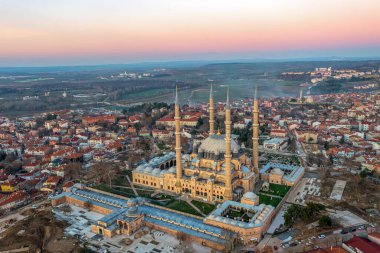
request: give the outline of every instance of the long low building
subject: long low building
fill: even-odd
[[[106,215],[98,220],[91,227],[92,232],[109,237],[119,234],[131,235],[143,226],[145,226],[175,235],[182,233],[189,240],[196,242],[204,246],[220,250],[228,248],[231,244],[231,240],[238,240],[245,244],[260,240],[264,233],[265,233],[274,213],[274,207],[257,203],[256,196],[252,197],[253,193],[247,193],[242,199],[242,203],[231,201],[227,201],[217,207],[209,216],[204,219],[196,216],[169,209],[146,202],[144,198],[128,198],[86,187],[77,184],[52,199],[52,206],[56,206],[67,203],[83,207],[89,208],[93,211]],[[238,216],[231,216],[234,212]]]

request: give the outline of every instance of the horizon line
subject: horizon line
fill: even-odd
[[[307,62],[324,61],[328,62],[353,61],[380,61],[380,56],[323,56],[319,57],[299,57],[291,58],[287,57],[279,58],[247,58],[225,59],[201,59],[197,60],[193,59],[186,60],[157,60],[141,61],[137,61],[126,63],[116,63],[74,64],[41,65],[31,66],[16,66],[18,65],[10,66],[1,66],[0,64],[0,69],[24,69],[47,68],[64,68],[81,67],[85,67],[128,66],[135,66],[167,64],[173,64],[180,63],[184,64],[189,63],[197,63],[201,64],[203,63],[207,64],[220,63],[232,64],[233,63],[267,63],[274,62],[272,63],[281,62]]]

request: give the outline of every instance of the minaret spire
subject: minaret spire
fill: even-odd
[[[178,105],[179,104],[178,99],[178,85],[176,85],[175,96],[175,105]]]
[[[226,148],[225,155],[225,191],[224,198],[230,201],[233,197],[232,193],[232,189],[231,160],[232,157],[231,152],[231,114],[229,102],[229,88],[228,86],[227,91],[226,109],[225,112],[225,126],[226,130],[225,137]]]
[[[178,85],[176,85],[175,107],[175,118],[174,116],[175,124],[175,142],[176,162],[176,178],[177,180],[176,185],[176,189],[177,193],[180,193],[181,189],[181,183],[182,173],[181,162],[182,158],[181,151],[181,141],[180,136],[181,138],[180,121],[180,106],[178,100]]]
[[[210,91],[209,108],[209,115],[210,113],[209,124],[210,126],[209,135],[213,135],[214,133],[214,111],[213,94],[213,86],[211,83]]]
[[[253,129],[253,138],[252,136],[253,144],[253,152],[252,156],[253,162],[253,167],[255,174],[259,174],[258,158],[259,156],[259,142],[258,144],[259,136],[259,124],[258,120],[259,112],[257,95],[258,85],[256,85],[255,88],[254,98],[252,111],[253,113],[253,125],[252,123]]]
[[[229,92],[229,85],[227,88],[227,92],[226,107],[228,109],[230,109],[230,105]]]

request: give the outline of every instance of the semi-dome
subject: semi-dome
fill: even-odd
[[[203,140],[201,145],[200,146],[199,150],[201,150],[208,153],[219,154],[224,154],[226,149],[225,135],[212,135]],[[237,142],[233,139],[231,139],[231,150],[238,150],[241,148],[240,147]]]
[[[151,172],[156,175],[160,174],[161,170],[158,168],[155,169]]]
[[[136,169],[138,172],[143,172],[145,168],[145,166],[143,165],[138,166]]]
[[[176,168],[175,167],[171,167],[168,171],[170,173],[175,173],[176,172]]]
[[[149,166],[145,168],[144,171],[146,173],[151,173],[153,169],[153,168]]]
[[[246,192],[245,194],[244,192],[243,198],[254,200],[258,199],[257,198],[257,195],[255,193],[251,192]]]

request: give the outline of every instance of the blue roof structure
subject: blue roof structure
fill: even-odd
[[[112,210],[112,212],[97,221],[105,223],[108,229],[113,229],[117,227],[116,220],[123,220],[127,221],[135,219],[135,217],[128,217],[128,211],[132,208],[137,208],[139,214],[143,215],[145,221],[149,222],[181,232],[208,240],[223,244],[227,242],[223,237],[223,229],[221,228],[210,225],[204,223],[203,219],[194,217],[189,215],[148,204],[142,203],[138,201],[135,201],[137,206],[129,207],[125,199],[119,198],[88,189],[80,189],[76,187],[72,187],[70,192],[64,192],[54,197],[56,199],[64,197],[69,197],[73,198]]]
[[[286,138],[281,138],[275,137],[277,138],[268,139],[270,140],[265,140],[264,143],[269,144],[280,144],[284,141],[288,139]]]
[[[53,197],[53,199],[58,199],[64,197],[69,197],[77,199],[84,202],[88,202],[94,205],[97,205],[104,208],[112,210],[118,210],[119,208],[119,207],[100,202],[94,199],[87,198],[86,196],[82,195],[83,196],[74,194],[71,192],[64,192],[60,194]]]
[[[228,200],[223,203],[216,209],[208,215],[207,219],[211,219],[216,221],[225,223],[245,228],[252,228],[262,226],[265,221],[270,215],[274,211],[274,207],[269,205],[262,204],[258,206],[249,205],[238,202]],[[228,208],[243,209],[252,211],[256,214],[251,218],[249,222],[245,222],[236,220],[228,217],[224,217],[223,214]]]
[[[200,219],[176,212],[164,209],[159,208],[151,205],[143,205],[139,207],[139,211],[145,215],[145,220],[162,226],[171,228],[175,230],[179,231],[202,238],[203,238],[220,243],[226,242],[226,240],[222,237],[223,229],[210,225],[204,223],[202,219]]]
[[[260,174],[264,174],[266,175],[270,173],[268,171],[273,168],[277,168],[285,172],[286,171],[290,171],[290,173],[284,173],[283,179],[284,177],[284,179],[294,183],[303,173],[304,172],[304,168],[299,166],[295,166],[286,164],[277,163],[273,163],[269,162],[271,163],[267,163],[264,167],[260,169]]]

